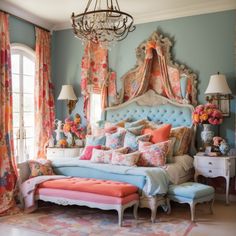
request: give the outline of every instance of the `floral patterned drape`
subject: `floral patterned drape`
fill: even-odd
[[[181,101],[181,95],[180,76],[177,69],[169,67],[167,63],[164,50],[158,42],[154,41],[147,41],[145,48],[145,57],[144,61],[134,70],[125,75],[124,82],[124,100],[126,101],[131,99],[144,93],[151,88],[155,90],[156,92],[173,100]]]
[[[12,102],[12,89],[11,66],[10,44],[9,35],[9,30],[8,15],[0,11],[0,214],[2,214],[12,207],[14,206],[14,192],[16,181],[16,168],[14,154],[13,141]]]
[[[98,44],[92,43],[93,42],[88,42],[85,48],[81,66],[82,70],[81,87],[82,93],[84,97],[84,113],[88,121],[90,116],[89,111],[89,103],[90,93],[97,93],[101,94],[102,98],[102,110],[107,106],[107,100],[109,95],[113,97],[116,92],[116,77],[113,72],[110,72],[108,68],[108,50],[102,47]]]
[[[45,145],[51,137],[54,126],[55,115],[54,108],[55,107],[53,93],[53,85],[51,81],[51,52],[50,48],[51,38],[50,33],[36,27],[35,29],[36,31],[36,61],[35,90],[35,158],[45,158]]]
[[[184,65],[180,65],[172,60],[170,50],[172,46],[172,43],[168,37],[165,37],[157,32],[154,32],[147,41],[140,44],[136,50],[137,63],[134,69],[129,70],[122,78],[123,86],[120,95],[116,97],[116,104],[118,104],[131,99],[144,93],[149,89],[153,89],[157,93],[179,103],[190,103],[194,105],[197,103],[196,75]]]

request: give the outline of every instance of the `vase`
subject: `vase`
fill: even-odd
[[[229,144],[227,142],[223,141],[222,141],[219,147],[220,152],[224,155],[227,155],[230,150]]]
[[[212,125],[210,124],[203,124],[203,129],[201,133],[201,138],[203,145],[204,148],[208,146],[211,146],[212,145],[212,141],[214,136],[214,132],[212,130]]]

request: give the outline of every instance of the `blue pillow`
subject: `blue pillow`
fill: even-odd
[[[96,136],[98,137],[94,136],[87,136],[86,139],[86,146],[92,146],[105,145],[106,141],[106,136]]]
[[[148,142],[150,139],[151,136],[152,135],[148,134],[137,136],[134,134],[128,131],[127,131],[125,136],[124,143],[124,147],[128,147],[130,151],[137,151],[138,149],[138,143],[139,141]]]

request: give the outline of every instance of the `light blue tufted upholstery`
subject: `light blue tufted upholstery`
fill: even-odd
[[[144,118],[148,118],[152,120],[153,121],[160,121],[160,122],[172,124],[173,127],[184,126],[191,127],[192,125],[192,110],[188,107],[182,107],[176,106],[173,104],[168,104],[156,106],[140,106],[135,102],[131,103],[124,107],[118,109],[112,110],[107,110],[105,119],[110,122],[117,122],[128,118],[132,118],[134,120],[138,120]]]

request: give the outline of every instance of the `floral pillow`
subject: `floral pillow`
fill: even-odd
[[[51,161],[47,160],[40,160],[34,161],[36,160],[30,160],[29,162],[28,160],[29,167],[31,172],[30,177],[31,178],[38,176],[47,175],[54,175],[54,173],[51,165]]]
[[[119,148],[121,149],[109,150],[103,150],[93,149],[92,155],[91,162],[98,163],[111,163],[112,156],[113,152],[117,152],[125,154],[128,152],[128,148]]]
[[[134,134],[128,131],[127,131],[125,135],[124,143],[124,147],[128,147],[130,151],[137,151],[138,149],[138,145],[139,141],[146,141],[146,142],[150,140],[151,135],[148,134],[137,136]]]
[[[177,138],[176,139],[174,147],[174,156],[182,155],[187,153],[192,139],[192,130],[191,128],[182,126],[183,127],[172,128],[170,134],[170,138],[173,137]]]
[[[92,156],[93,149],[102,149],[102,146],[100,145],[96,145],[98,146],[86,146],[85,149],[84,149],[82,154],[79,159],[82,160],[90,160]]]
[[[139,150],[141,153],[141,155],[139,159],[138,166],[147,166],[156,167],[165,165],[166,161],[166,155],[168,151],[169,145],[169,141],[167,141],[163,142],[154,144],[150,142],[139,142]]]
[[[106,140],[106,136],[104,135],[100,136],[96,136],[88,135],[86,138],[86,146],[94,146],[101,145],[105,145]]]
[[[143,130],[145,126],[143,125],[142,125],[135,127],[127,128],[128,131],[136,135],[141,135]]]
[[[120,130],[117,132],[112,134],[108,134],[107,132],[106,137],[106,142],[105,146],[110,148],[113,149],[117,149],[123,147],[125,134],[126,133],[125,130]]]
[[[116,165],[132,166],[136,166],[136,165],[138,161],[140,156],[140,152],[137,151],[132,153],[127,154],[123,154],[118,152],[113,152],[111,162],[111,164]]]

